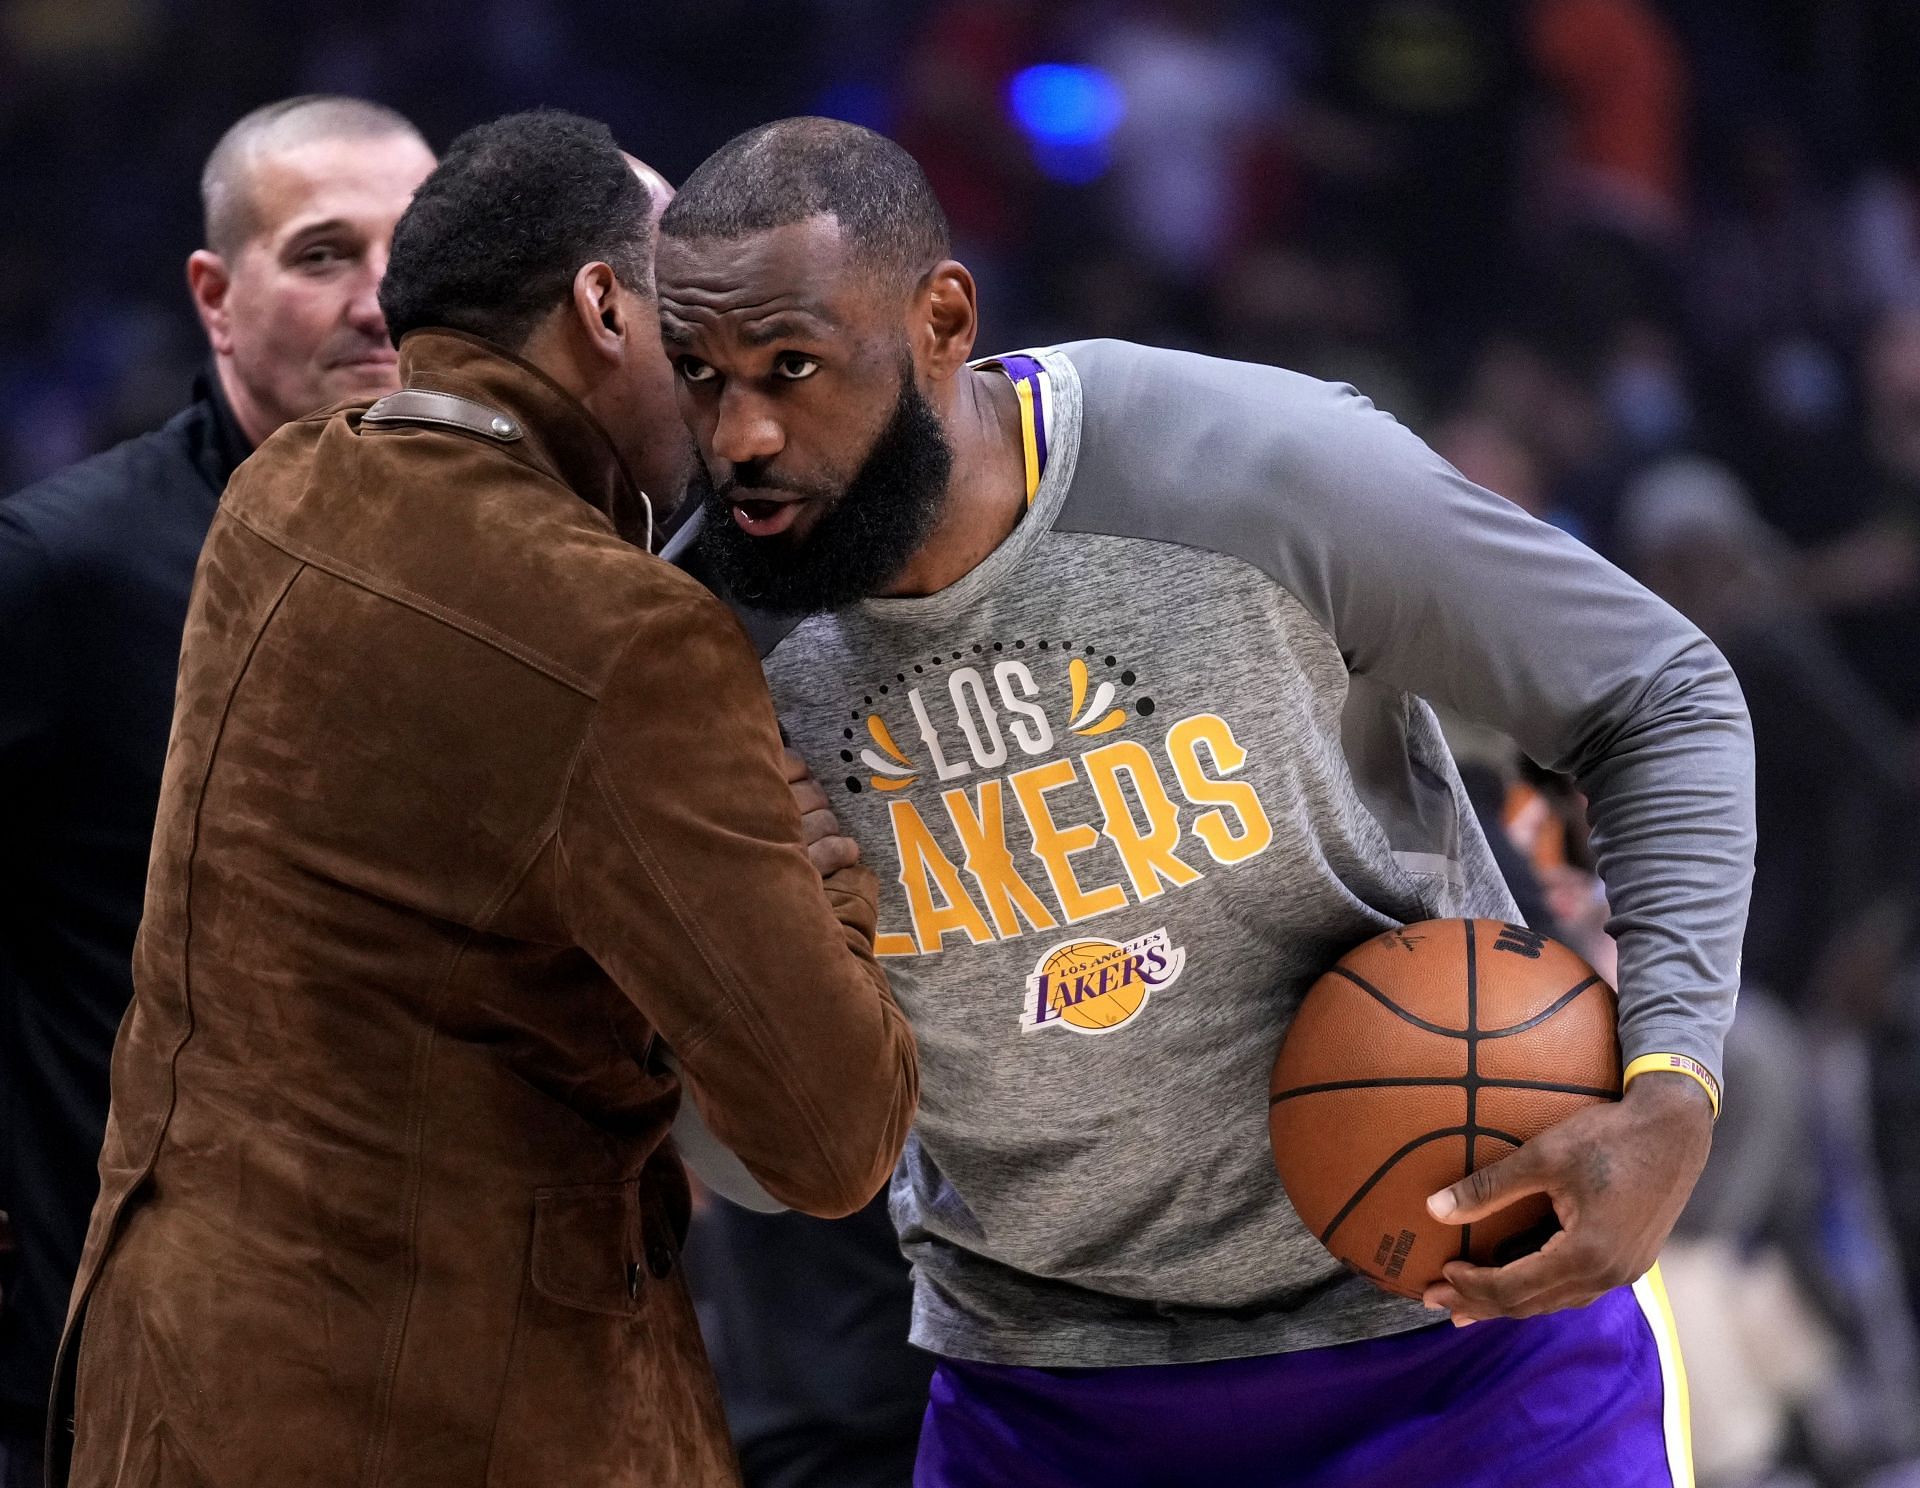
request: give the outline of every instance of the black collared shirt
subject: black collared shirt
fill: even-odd
[[[51,1365],[97,1184],[96,1163],[107,1113],[109,1061],[115,1032],[132,994],[130,966],[169,731],[179,648],[198,554],[228,477],[251,450],[209,371],[197,379],[193,402],[169,422],[0,501],[0,1134],[0,1209],[7,1210],[18,1251],[0,1285],[0,1411],[27,1425],[47,1398]]]

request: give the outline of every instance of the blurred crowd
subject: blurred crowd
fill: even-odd
[[[439,145],[469,122],[545,102],[606,119],[622,141],[675,177],[742,126],[787,113],[826,112],[888,130],[928,170],[987,303],[986,350],[1105,334],[1275,363],[1354,384],[1420,432],[1467,475],[1600,548],[1696,620],[1732,659],[1753,708],[1759,756],[1760,869],[1717,1153],[1667,1266],[1691,1355],[1702,1482],[1886,1482],[1920,1450],[1920,937],[1916,936],[1914,805],[1920,781],[1920,89],[1920,5],[1910,0],[907,0],[424,0],[401,11],[344,0],[324,8],[231,0],[0,0],[0,146],[13,210],[0,215],[0,487],[10,490],[161,419],[178,406],[205,351],[177,270],[199,236],[194,174],[221,129],[261,100],[315,89],[353,93],[399,107]],[[1458,744],[1487,817],[1531,870],[1542,916],[1602,961],[1604,912],[1574,803],[1500,744],[1463,731]]]

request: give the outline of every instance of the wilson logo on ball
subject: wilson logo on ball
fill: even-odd
[[[1533,960],[1538,960],[1548,943],[1548,936],[1526,927],[1503,923],[1492,949],[1497,952],[1507,952],[1521,955]]]
[[[1096,938],[1083,938],[1055,945],[1043,954],[1026,984],[1026,1004],[1019,1023],[1024,1032],[1058,1026],[1086,1035],[1111,1032],[1136,1018],[1152,993],[1173,984],[1185,966],[1185,949],[1172,946],[1164,927],[1125,943]]]

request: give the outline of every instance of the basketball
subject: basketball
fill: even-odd
[[[1544,1194],[1525,1197],[1489,1219],[1464,1227],[1438,1223],[1424,1200],[1585,1106],[1619,1098],[1621,1073],[1613,990],[1579,955],[1536,931],[1495,921],[1450,919],[1421,922],[1376,936],[1351,951],[1309,989],[1284,1040],[1271,1077],[1270,1137],[1282,1184],[1299,1218],[1339,1260],[1389,1291],[1417,1299],[1454,1258],[1497,1266],[1540,1246],[1555,1228],[1553,1210]]]

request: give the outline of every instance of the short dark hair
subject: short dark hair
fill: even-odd
[[[426,144],[416,128],[405,116],[381,104],[345,95],[305,94],[258,107],[237,121],[222,135],[204,165],[200,182],[206,246],[228,259],[259,229],[252,189],[251,170],[262,155],[323,140],[363,140],[405,135]]]
[[[651,296],[651,196],[603,124],[560,111],[543,109],[509,115],[466,131],[455,139],[397,222],[387,270],[378,296],[393,341],[416,329],[442,327],[465,331],[518,351],[539,321],[565,299],[582,264],[605,261],[628,289]]]
[[[905,149],[870,129],[827,118],[797,117],[768,123],[736,136],[702,163],[683,184],[661,220],[660,232],[682,239],[733,239],[825,214],[836,218],[853,257],[895,280],[913,285],[950,252],[950,232],[945,215],[920,166]]]

